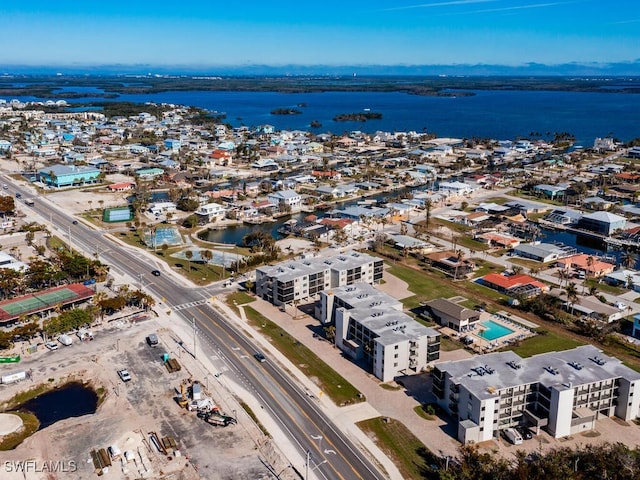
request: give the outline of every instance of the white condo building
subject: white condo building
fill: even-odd
[[[487,354],[468,359],[437,364],[432,372],[433,390],[439,405],[457,419],[458,440],[464,443],[475,443],[489,440],[499,435],[501,430],[520,424],[528,425],[536,431],[544,427],[553,437],[558,438],[593,429],[598,418],[616,416],[627,422],[640,416],[640,373],[624,366],[620,360],[605,355],[594,346],[586,345],[570,350],[541,354],[525,359],[510,351]]]
[[[335,322],[335,345],[351,358],[358,360],[365,360],[377,378],[384,382],[393,380],[396,376],[414,374],[423,371],[427,365],[439,359],[440,341],[440,333],[434,329],[424,326],[402,312],[402,303],[366,283],[358,283],[321,292],[320,304],[315,313],[323,323]]]
[[[383,260],[364,253],[349,251],[336,256],[324,258],[313,258],[295,261],[283,262],[275,266],[259,267],[256,271],[256,291],[257,295],[277,306],[315,298],[322,290],[362,282],[372,284],[379,283],[383,274]]]

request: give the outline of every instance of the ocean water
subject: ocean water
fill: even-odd
[[[534,131],[547,138],[555,132],[567,132],[575,136],[577,145],[591,146],[595,138],[612,135],[624,142],[640,136],[640,94],[627,94],[604,91],[600,93],[502,90],[497,91],[474,91],[472,96],[433,97],[411,95],[398,92],[340,92],[306,93],[199,91],[122,95],[116,99],[91,98],[69,99],[70,103],[97,101],[118,101],[171,103],[193,106],[226,113],[226,121],[234,126],[254,126],[269,124],[279,129],[297,129],[340,134],[346,131],[358,130],[371,133],[377,131],[413,131],[434,133],[440,137],[512,139],[529,136]],[[337,114],[363,112],[367,110],[382,113],[382,119],[363,122],[336,122],[332,120]],[[298,115],[273,115],[269,112],[277,108],[295,108],[303,112]],[[66,87],[64,91],[101,91],[96,89]],[[311,128],[310,123],[315,120],[323,125],[318,128]],[[21,100],[44,100],[31,97],[17,97]]]

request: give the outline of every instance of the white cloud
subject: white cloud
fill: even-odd
[[[396,7],[384,9],[383,11],[390,11],[403,10],[425,8],[430,8],[447,6],[458,5],[463,5],[494,2],[498,0],[449,0],[451,1],[439,2],[435,2],[423,4],[410,5],[406,6]]]

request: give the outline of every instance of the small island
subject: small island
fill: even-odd
[[[273,115],[295,115],[303,113],[299,110],[294,108],[278,108],[271,111],[272,116]]]
[[[382,119],[382,114],[378,112],[365,112],[361,113],[357,113],[341,114],[334,116],[333,120],[337,122],[351,121],[355,121],[364,122],[368,120],[378,119]]]

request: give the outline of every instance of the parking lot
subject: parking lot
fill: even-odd
[[[194,373],[203,370],[188,353],[182,351],[178,360],[183,368],[171,374],[164,366],[162,354],[169,351],[175,356],[179,350],[175,335],[152,319],[139,322],[116,321],[102,329],[94,330],[94,340],[81,342],[75,335],[73,344],[49,351],[42,345],[36,354],[24,356],[19,368],[31,372],[31,380],[0,387],[0,402],[40,383],[64,383],[68,380],[90,381],[96,386],[106,389],[106,399],[95,414],[61,421],[33,435],[15,450],[3,453],[3,460],[74,461],[77,470],[47,477],[47,472],[32,472],[25,477],[22,473],[3,475],[2,479],[19,478],[39,479],[44,478],[84,479],[96,477],[90,457],[90,450],[115,445],[122,451],[133,451],[138,461],[122,464],[117,461],[101,479],[144,478],[266,479],[272,477],[262,461],[266,439],[233,396],[216,377],[198,378]],[[191,377],[203,384],[205,395],[210,396],[224,413],[238,418],[238,424],[222,427],[211,426],[176,403],[180,382]],[[177,441],[180,456],[158,453],[149,440],[149,432],[157,432],[159,436],[171,436]],[[150,332],[158,332],[159,345],[150,347],[145,340]],[[124,367],[132,379],[124,383],[117,373]]]

